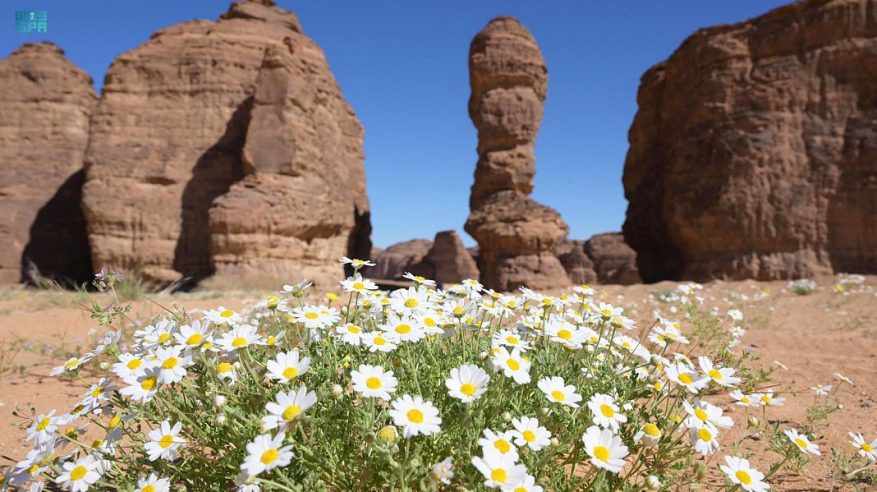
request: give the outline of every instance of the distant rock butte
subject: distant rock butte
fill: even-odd
[[[564,286],[570,282],[554,251],[555,246],[566,237],[568,227],[555,210],[530,199],[535,169],[534,144],[541,123],[547,87],[547,71],[539,47],[527,29],[512,17],[500,17],[491,21],[471,42],[469,57],[470,87],[469,114],[478,132],[478,159],[470,200],[471,212],[464,229],[479,243],[478,264],[482,282],[488,287],[505,291],[524,286],[538,289]]]
[[[424,239],[415,239],[391,245],[371,257],[376,266],[364,270],[364,276],[381,279],[399,279],[404,273],[409,272],[414,265],[418,263],[425,257],[432,247],[432,241]]]
[[[116,59],[106,74],[103,95],[93,115],[83,204],[86,214],[94,264],[138,270],[150,279],[166,282],[187,278],[198,279],[214,273],[234,275],[267,274],[294,281],[306,277],[321,283],[334,282],[343,272],[336,259],[343,255],[367,257],[370,250],[369,206],[365,186],[361,126],[342,96],[320,48],[302,33],[297,17],[265,0],[234,3],[218,21],[190,21],[159,30],[150,40]]]
[[[615,232],[594,235],[587,240],[565,240],[558,244],[556,251],[558,257],[566,270],[571,281],[575,283],[589,283],[630,285],[641,282],[636,265],[636,253],[625,243],[621,233]]]
[[[639,109],[629,133],[630,146],[625,165],[623,182],[629,205],[623,230],[626,240],[638,254],[639,270],[644,280],[729,278],[780,279],[835,272],[877,273],[877,12],[869,0],[813,0],[782,7],[750,21],[700,30],[687,39],[670,58],[644,73],[638,95]]]
[[[466,248],[458,234],[452,230],[438,232],[427,254],[417,263],[410,267],[411,273],[435,280],[440,285],[444,286],[461,282],[466,279],[479,279],[479,272],[472,256]]]
[[[83,156],[88,142],[89,118],[97,100],[90,77],[65,58],[63,50],[50,43],[23,44],[0,63],[0,194],[0,284],[11,283],[27,280],[29,265],[33,264],[43,276],[80,282],[88,279],[92,273],[84,218],[80,206]]]

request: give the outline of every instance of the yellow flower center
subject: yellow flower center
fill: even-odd
[[[799,437],[795,439],[795,442],[798,447],[802,449],[806,449],[807,447],[807,443],[801,438]]]
[[[419,303],[417,299],[413,298],[409,298],[404,302],[404,306],[408,308],[413,308],[417,307]]]
[[[319,314],[315,312],[308,312],[304,315],[307,319],[311,320],[315,320],[319,318]]]
[[[40,467],[40,465],[38,464],[34,464],[27,470],[30,475],[35,475],[39,469]],[[2,484],[2,481],[0,481],[0,484]]]
[[[460,390],[461,393],[467,396],[472,396],[476,391],[476,386],[470,383],[465,383],[461,385]]]
[[[97,439],[92,442],[91,447],[96,449],[100,447],[103,443],[104,441],[101,439]]]
[[[678,377],[679,381],[686,385],[692,384],[693,380],[693,379],[690,374],[686,373],[680,373]]]
[[[656,424],[652,423],[647,423],[643,428],[644,433],[652,437],[658,437],[660,434],[660,430]]]
[[[763,403],[768,404],[770,404],[771,400],[771,397],[767,395],[763,395],[760,399]]]
[[[277,449],[271,448],[262,453],[260,460],[264,465],[269,465],[278,459],[279,453]]]
[[[407,324],[401,324],[397,326],[396,325],[395,331],[398,333],[403,335],[411,332],[411,326]]]
[[[162,368],[166,370],[168,370],[172,369],[178,365],[178,359],[175,357],[169,357],[169,358],[165,360],[162,364]]]
[[[170,447],[174,442],[174,436],[169,434],[162,436],[159,442],[159,444],[162,449],[166,449]]]
[[[126,365],[127,368],[131,370],[135,370],[141,366],[142,364],[142,359],[138,358],[134,358],[129,361]]]
[[[285,420],[290,421],[296,418],[301,412],[301,407],[297,404],[290,405],[283,411],[282,416]]]
[[[507,360],[507,365],[512,371],[516,371],[520,369],[520,363],[516,360],[511,358]]]
[[[873,451],[873,447],[868,443],[864,443],[861,445],[861,449],[864,451],[869,453]]]
[[[559,337],[564,340],[570,340],[572,337],[572,332],[566,329],[562,329],[558,331],[558,337]]]
[[[611,418],[614,417],[615,413],[614,409],[609,405],[607,404],[601,404],[600,409],[601,413],[607,418]]]
[[[593,453],[594,457],[603,462],[607,462],[610,456],[610,452],[607,447],[600,445],[594,446]]]
[[[501,468],[497,468],[491,471],[491,480],[497,483],[501,484],[506,482],[508,477],[507,478],[507,473],[505,469]]]
[[[290,379],[294,378],[295,377],[299,374],[299,370],[295,367],[287,367],[283,372],[282,374],[285,378]]]
[[[348,330],[348,332],[355,334],[359,334],[361,331],[359,327],[353,324],[349,324],[347,328]]]
[[[418,424],[422,423],[424,420],[424,415],[420,410],[416,409],[411,409],[406,414],[409,421]]]
[[[465,311],[464,310],[462,306],[457,306],[453,309],[453,313],[456,314],[461,314]]]
[[[234,314],[234,312],[230,310],[223,310],[220,314],[221,317],[226,318],[232,317]]]
[[[715,369],[712,369],[708,371],[708,375],[713,379],[718,381],[722,379],[723,377],[720,371],[719,371]]]
[[[195,346],[199,344],[200,344],[203,339],[203,335],[200,333],[195,333],[188,337],[186,341],[186,344],[190,346]]]
[[[712,434],[707,428],[703,427],[704,428],[700,428],[697,432],[698,437],[702,440],[708,442],[712,440]]]
[[[105,389],[101,386],[97,386],[91,393],[92,398],[96,398],[102,395]]]
[[[79,364],[79,359],[73,358],[75,359],[71,359],[65,363],[65,368],[67,369],[71,369],[75,367]]]
[[[519,339],[517,337],[513,336],[509,336],[506,338],[506,342],[512,345],[516,345],[519,343]]]
[[[523,439],[527,442],[533,442],[536,440],[536,436],[534,432],[531,430],[526,430],[522,432],[522,434]]]
[[[740,400],[742,403],[749,404],[751,401],[749,397],[747,396],[743,396]]]
[[[164,332],[159,335],[158,340],[161,344],[165,344],[166,343],[171,339],[171,335],[167,332]]]
[[[239,348],[247,346],[248,342],[246,338],[242,337],[237,337],[233,339],[232,343],[232,347],[235,348]]]
[[[37,424],[36,429],[38,431],[42,431],[46,429],[51,422],[51,418],[44,418]]]
[[[606,317],[610,317],[612,315],[612,311],[611,310],[607,308],[603,308],[601,311],[601,314]]]
[[[561,402],[565,400],[566,396],[562,391],[558,390],[554,390],[551,392],[551,396],[556,400]]]
[[[695,416],[702,421],[705,422],[709,419],[707,414],[703,409],[699,408],[695,408],[694,411]]]
[[[423,321],[426,326],[430,327],[434,327],[436,326],[436,322],[433,318],[429,317],[423,319]]]
[[[70,475],[71,481],[78,481],[84,478],[88,471],[86,467],[82,465],[78,465],[70,471]]]
[[[231,371],[232,370],[232,366],[230,363],[226,362],[222,362],[218,364],[216,369],[218,373],[226,373]]]
[[[503,454],[509,453],[511,446],[509,442],[503,439],[497,439],[494,443],[494,447],[498,450]]]
[[[527,490],[525,487],[521,486],[517,487],[516,487],[513,492],[527,492]]]
[[[141,489],[140,492],[155,492],[155,486],[151,484],[148,484]]]
[[[157,382],[157,378],[154,376],[150,376],[145,378],[141,382],[141,388],[146,391],[152,391],[156,386]]]
[[[366,385],[369,389],[373,390],[381,388],[382,384],[380,379],[376,377],[369,377],[366,381]]]
[[[386,339],[380,336],[376,336],[373,341],[374,345],[381,346],[382,346],[386,344]]]
[[[741,484],[748,485],[752,483],[752,479],[751,477],[746,471],[742,470],[737,470],[735,473],[736,478],[740,481]]]
[[[115,414],[111,419],[108,424],[109,429],[114,429],[118,427],[120,424],[122,419],[121,414]]]
[[[365,289],[365,287],[364,283],[360,282],[356,282],[352,284],[352,289],[355,290],[361,290]]]
[[[378,433],[379,437],[385,441],[390,442],[394,441],[397,434],[396,429],[392,426],[387,425],[380,429]]]

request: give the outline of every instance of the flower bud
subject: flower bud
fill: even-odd
[[[342,386],[338,384],[334,384],[331,389],[333,395],[337,397],[338,397],[342,396],[344,391]]]
[[[653,475],[649,475],[646,481],[646,485],[649,490],[656,490],[660,489],[661,485],[662,485],[660,480],[657,476]]]
[[[512,415],[508,412],[504,412],[502,415],[502,419],[506,422],[511,422],[512,418]]]
[[[387,442],[392,442],[396,440],[397,435],[397,431],[396,427],[391,425],[387,425],[382,428],[378,431],[378,436],[383,440]]]
[[[220,407],[224,406],[226,404],[227,400],[226,396],[220,395],[216,395],[214,398],[214,402],[215,406]]]
[[[220,425],[224,425],[227,421],[227,416],[224,414],[220,414],[218,415],[217,415],[215,420],[216,424]]]

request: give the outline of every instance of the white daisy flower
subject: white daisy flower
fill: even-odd
[[[362,343],[368,348],[370,352],[390,352],[394,350],[398,347],[399,339],[397,335],[393,332],[373,331],[362,334]]]
[[[517,384],[525,384],[530,382],[531,378],[529,374],[530,362],[522,356],[520,349],[516,348],[510,353],[505,347],[500,347],[492,360],[495,367],[501,370],[505,376],[512,378]]]
[[[233,326],[231,330],[223,334],[217,341],[218,345],[226,352],[230,353],[247,347],[251,345],[257,345],[263,343],[263,339],[257,332],[257,327],[242,324]]]
[[[201,320],[195,320],[189,325],[183,325],[179,327],[179,331],[174,335],[179,345],[183,346],[189,349],[194,349],[208,342],[212,342],[209,327],[209,322],[202,323]]]
[[[646,445],[652,447],[656,447],[662,437],[662,433],[660,429],[656,424],[650,422],[643,425],[643,427],[633,436],[634,442],[638,443],[642,442]]]
[[[514,431],[506,431],[501,433],[497,433],[490,429],[483,429],[483,437],[478,440],[478,444],[480,445],[485,456],[489,453],[493,452],[513,457],[516,462],[518,458],[517,448],[514,443]]]
[[[289,352],[279,353],[274,359],[267,362],[268,377],[272,380],[284,383],[288,383],[293,379],[307,373],[310,367],[310,359],[307,357],[300,357],[299,349],[295,349]]]
[[[138,482],[136,492],[170,492],[170,483],[169,479],[160,477],[154,473],[150,473],[148,477],[138,479]]]
[[[78,369],[93,358],[93,355],[89,353],[82,356],[69,358],[63,365],[55,367],[49,373],[50,376],[56,376],[66,372],[72,372]]]
[[[613,434],[612,430],[602,429],[596,426],[591,426],[586,431],[582,437],[586,452],[591,458],[591,463],[597,467],[618,474],[625,465],[624,459],[628,454],[628,448],[624,445],[619,437]]]
[[[54,434],[58,427],[58,417],[55,417],[56,410],[52,409],[49,413],[37,416],[32,425],[27,430],[27,441],[35,440],[37,444],[45,444],[54,439]]]
[[[132,375],[139,375],[146,368],[142,356],[129,353],[121,353],[118,358],[119,362],[113,364],[112,369],[113,371],[118,377],[123,379]]]
[[[427,279],[423,276],[415,275],[409,272],[405,272],[402,277],[406,279],[414,281],[419,287],[421,285],[429,287],[435,287],[437,283],[433,280]]]
[[[563,377],[548,377],[540,379],[537,384],[538,388],[543,391],[549,401],[557,403],[574,408],[579,408],[578,402],[582,400],[582,396],[576,392],[576,388],[572,385],[566,385]]]
[[[160,387],[158,380],[158,368],[149,368],[138,374],[133,374],[128,376],[123,379],[125,386],[120,389],[120,393],[133,399],[145,403],[151,400]]]
[[[184,347],[178,346],[167,348],[160,348],[155,351],[155,355],[157,359],[158,381],[161,384],[171,384],[181,381],[187,374],[187,367],[192,364],[191,357],[182,353]]]
[[[852,444],[858,449],[858,453],[863,457],[873,462],[877,460],[877,439],[870,442],[867,441],[861,433],[856,433],[850,432],[849,435],[852,440]]]
[[[739,486],[744,490],[748,492],[765,492],[771,488],[767,483],[763,482],[764,474],[751,467],[748,460],[736,457],[727,456],[725,458],[726,465],[721,465],[720,468],[726,475],[732,483]]]
[[[528,474],[517,482],[513,482],[501,488],[502,492],[543,492],[543,487],[537,484],[534,477]]]
[[[346,292],[359,293],[361,294],[371,290],[376,290],[378,287],[374,282],[368,279],[364,279],[358,272],[354,275],[341,282],[341,286]]]
[[[472,457],[471,461],[473,465],[485,477],[484,486],[490,488],[500,488],[507,485],[520,482],[527,473],[525,466],[516,462],[516,460],[507,454],[502,454],[495,452],[485,453],[484,457]]]
[[[435,464],[431,469],[431,473],[434,478],[442,484],[449,485],[451,480],[455,476],[453,465],[453,458],[449,456],[443,460]]]
[[[490,377],[487,372],[475,365],[465,364],[457,368],[451,369],[449,378],[445,380],[445,384],[448,389],[449,395],[460,400],[465,403],[469,403],[478,399],[486,392],[487,387]]]
[[[412,287],[406,289],[399,289],[390,293],[390,307],[395,312],[405,314],[412,314],[424,309],[426,302],[426,295]]]
[[[514,330],[506,329],[502,329],[493,336],[493,345],[498,346],[503,345],[512,349],[519,348],[522,350],[526,350],[530,348],[530,344],[528,342],[524,341],[521,334]]]
[[[403,319],[389,322],[379,326],[382,331],[393,334],[401,341],[412,342],[416,342],[426,337],[425,331],[421,327],[418,322],[404,317]]]
[[[351,265],[354,269],[358,270],[364,267],[375,266],[375,263],[368,260],[356,259],[352,259],[344,256],[338,261],[343,264],[347,264]]]
[[[254,476],[266,471],[269,471],[275,468],[287,466],[292,460],[293,454],[291,445],[282,446],[285,436],[285,432],[281,432],[272,438],[269,434],[263,434],[256,437],[245,446],[248,454],[241,466],[241,470],[250,476]]]
[[[551,432],[544,427],[540,426],[539,421],[535,418],[525,416],[512,420],[512,424],[515,429],[512,433],[516,446],[526,446],[534,451],[538,451],[551,444]]]
[[[665,367],[665,373],[670,380],[684,387],[692,393],[697,393],[706,387],[711,379],[707,376],[703,376],[697,373],[694,368],[682,362],[670,364]]]
[[[221,306],[216,309],[209,310],[204,313],[204,319],[216,325],[226,324],[230,326],[233,326],[239,323],[243,320],[242,316],[234,311]]]
[[[821,455],[818,445],[811,443],[807,436],[803,434],[799,434],[796,429],[786,429],[784,432],[791,442],[797,446],[802,453],[808,453],[819,456]]]
[[[388,413],[393,418],[394,424],[403,428],[403,436],[407,438],[419,435],[432,435],[440,432],[442,420],[439,416],[439,410],[429,401],[425,401],[419,396],[402,395],[391,403],[391,409]]]
[[[723,416],[723,410],[720,408],[700,399],[696,399],[693,405],[686,401],[683,401],[683,407],[690,416],[687,423],[687,427],[698,427],[707,424],[711,425],[716,428],[732,428],[734,424],[733,419],[727,416]]]
[[[735,390],[730,393],[730,396],[735,400],[735,404],[740,406],[747,407],[759,406],[760,403],[756,395],[750,395],[742,393],[740,390]]]
[[[620,412],[620,409],[611,396],[606,394],[598,393],[593,395],[587,404],[593,415],[593,421],[597,426],[618,431],[621,424],[627,421],[627,416]]]
[[[824,385],[818,384],[810,388],[815,392],[817,397],[827,396],[832,391],[832,385]]]
[[[293,309],[291,314],[297,322],[302,323],[306,328],[313,329],[322,329],[336,324],[340,319],[337,311],[334,307],[307,305],[302,307]]]
[[[356,369],[350,372],[353,383],[353,389],[364,397],[371,398],[380,398],[387,401],[390,401],[390,393],[394,392],[397,386],[398,382],[392,371],[385,371],[381,366],[365,365],[361,365]]]
[[[98,470],[99,464],[92,455],[88,455],[76,461],[69,461],[62,464],[62,473],[57,477],[56,482],[66,487],[72,492],[85,492],[102,477]]]
[[[280,427],[285,429],[288,424],[297,418],[317,401],[316,393],[312,391],[308,392],[306,387],[302,385],[297,392],[278,392],[274,401],[266,403],[266,409],[270,414],[262,418],[262,423],[263,429],[268,430]]]
[[[705,456],[712,454],[719,449],[719,444],[717,440],[718,432],[716,428],[710,424],[702,424],[693,426],[689,428],[691,441],[695,451],[700,453]],[[693,422],[691,423],[699,423],[699,421]]]
[[[149,461],[154,461],[160,458],[171,461],[176,460],[179,456],[179,448],[187,441],[179,435],[182,425],[179,421],[172,426],[168,420],[164,420],[160,425],[160,427],[149,432],[148,436],[150,440],[144,446],[149,456]]]
[[[342,341],[348,344],[357,346],[361,344],[363,335],[364,333],[361,326],[352,323],[349,323],[336,327],[336,334],[340,336]]]
[[[714,366],[713,362],[707,357],[701,356],[697,359],[702,372],[714,382],[722,386],[731,387],[735,386],[741,382],[741,378],[734,376],[735,370],[731,368],[721,368]]]
[[[775,397],[773,391],[768,391],[764,393],[757,393],[752,395],[754,399],[758,401],[761,406],[783,406],[785,399],[780,397]]]
[[[551,341],[558,343],[570,348],[579,349],[587,340],[587,333],[579,329],[570,323],[565,321],[548,322],[545,327],[545,332]]]

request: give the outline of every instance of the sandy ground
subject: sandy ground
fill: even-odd
[[[803,296],[788,292],[785,282],[714,282],[706,284],[701,292],[707,306],[717,306],[723,313],[734,306],[745,313],[743,347],[761,356],[757,364],[774,369],[775,391],[786,399],[785,406],[770,408],[767,417],[785,427],[801,428],[806,421],[807,409],[817,399],[810,387],[818,384],[839,386],[833,373],[838,372],[850,378],[856,386],[842,384],[832,396],[842,408],[817,427],[820,435],[816,441],[824,451],[822,456],[811,461],[802,478],[781,472],[770,479],[776,490],[866,490],[874,484],[843,483],[833,476],[830,447],[851,455],[853,451],[847,432],[861,432],[872,440],[877,432],[877,297],[874,293],[877,277],[871,276],[865,281],[871,291],[841,295],[832,290],[834,278],[818,279],[819,289],[813,294]],[[90,349],[97,325],[77,303],[83,300],[77,295],[29,291],[4,291],[0,297],[0,421],[0,456],[21,458],[27,448],[22,441],[25,432],[18,427],[25,421],[12,415],[18,405],[30,416],[26,405],[30,402],[41,412],[54,408],[67,408],[84,393],[88,385],[86,381],[63,381],[48,376],[49,370],[64,360],[66,354]],[[653,285],[617,286],[597,286],[599,295],[609,302],[626,306],[628,314],[648,326],[654,304],[651,295],[657,290],[672,290],[677,284],[665,282]],[[157,296],[154,301],[166,306],[176,303],[187,308],[212,308],[221,305],[234,309],[241,308],[252,295],[226,293],[218,295]],[[723,444],[744,435],[745,410],[718,395],[707,399],[722,406],[737,422],[735,429],[720,438]],[[743,441],[742,449],[757,452],[753,463],[763,471],[776,458],[761,451],[765,445],[748,438]],[[152,302],[141,301],[134,304],[132,318],[147,319],[160,313],[162,308]],[[716,473],[711,472],[704,487],[713,491],[720,483]],[[25,340],[28,346],[16,354],[7,348],[16,340]],[[708,465],[715,471],[715,463],[730,449],[722,448]],[[9,463],[8,458],[0,458],[0,465]]]

